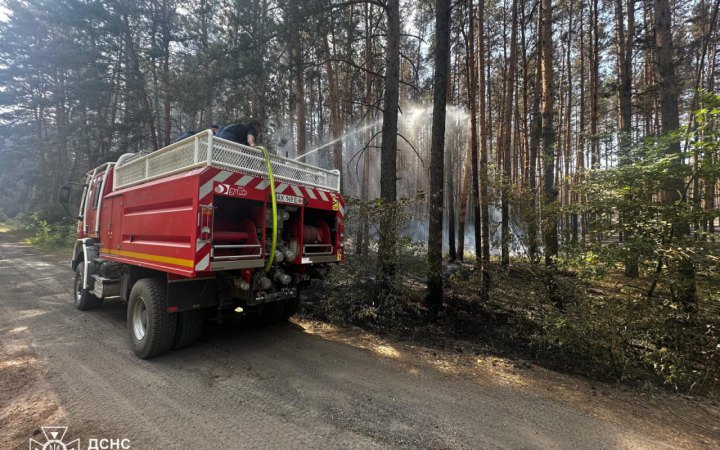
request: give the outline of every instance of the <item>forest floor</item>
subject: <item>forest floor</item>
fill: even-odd
[[[125,308],[120,302],[107,302],[101,309],[85,313],[75,310],[71,300],[72,275],[65,256],[34,249],[7,233],[0,233],[0,400],[0,448],[27,448],[28,438],[42,440],[40,426],[67,425],[69,440],[79,438],[84,449],[89,439],[130,439],[133,448],[217,448],[222,446],[254,448],[717,448],[720,444],[720,405],[715,400],[655,391],[643,391],[559,373],[513,357],[503,357],[476,342],[451,339],[421,344],[403,339],[379,336],[355,327],[339,327],[305,317],[295,318],[290,323],[261,328],[238,321],[207,330],[199,344],[146,361],[135,358],[127,343]]]

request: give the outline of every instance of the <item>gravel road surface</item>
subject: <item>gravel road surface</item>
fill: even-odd
[[[197,345],[148,360],[137,359],[129,348],[124,304],[110,301],[97,311],[77,312],[72,302],[72,273],[68,265],[0,233],[0,448],[27,448],[29,437],[42,441],[39,426],[68,425],[67,440],[79,438],[84,450],[90,438],[129,439],[132,449],[202,448],[325,448],[329,449],[414,448],[654,448],[673,448],[664,438],[635,425],[606,419],[578,405],[491,380],[481,382],[450,376],[426,364],[409,364],[306,330],[301,321],[263,328],[228,323],[207,331]]]

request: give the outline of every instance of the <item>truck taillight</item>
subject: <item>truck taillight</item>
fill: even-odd
[[[210,240],[212,231],[212,225],[213,205],[200,205],[200,210],[198,219],[200,228],[200,239],[206,241]]]

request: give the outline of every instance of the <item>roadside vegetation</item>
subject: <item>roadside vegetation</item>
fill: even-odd
[[[490,269],[492,280],[488,301],[481,302],[478,296],[483,278],[473,261],[445,263],[443,276],[446,293],[443,307],[435,320],[428,324],[424,280],[425,252],[421,247],[403,251],[396,278],[396,295],[386,297],[385,303],[370,294],[377,289],[373,273],[376,269],[377,253],[372,250],[366,255],[350,255],[346,263],[334,269],[324,284],[333,288],[321,291],[319,302],[308,310],[312,316],[341,325],[352,324],[368,330],[426,344],[453,348],[455,340],[462,340],[505,356],[528,360],[562,371],[648,389],[659,387],[686,393],[717,394],[720,380],[720,283],[718,274],[704,273],[699,276],[697,308],[689,312],[673,300],[670,285],[661,282],[652,297],[647,297],[647,288],[655,282],[651,274],[628,280],[618,265],[599,270],[594,264],[601,264],[593,255],[579,265],[577,258],[567,258],[556,280],[563,299],[562,308],[548,292],[543,277],[544,267],[521,260],[514,261],[507,270],[493,258]]]
[[[9,218],[0,212],[0,232],[5,232],[10,233],[27,243],[46,250],[55,250],[59,251],[71,249],[76,239],[76,223],[74,219],[70,219],[57,214],[38,212],[24,214],[19,214],[13,218]]]
[[[544,217],[542,227],[551,219],[569,223],[576,219],[587,223],[587,237],[573,239],[571,226],[560,238],[560,252],[551,266],[533,257],[525,250],[536,246],[527,230],[528,218],[515,217],[515,255],[507,265],[496,256],[481,270],[473,255],[458,255],[453,260],[448,253],[443,267],[444,303],[436,314],[425,299],[426,248],[408,239],[412,232],[408,224],[424,221],[420,199],[404,200],[391,209],[377,203],[352,202],[348,229],[367,230],[368,239],[348,251],[349,261],[331,274],[327,290],[313,313],[320,318],[432,342],[440,338],[462,339],[491,345],[495,350],[520,355],[561,370],[644,387],[662,386],[679,392],[718,393],[720,378],[720,244],[708,229],[718,212],[699,209],[688,198],[687,186],[671,204],[661,194],[670,178],[699,179],[719,171],[716,163],[693,167],[679,163],[688,155],[668,153],[667,149],[682,140],[692,140],[693,147],[718,160],[718,133],[708,129],[720,113],[715,107],[696,112],[697,128],[647,140],[626,152],[627,162],[617,167],[586,172],[584,180],[573,187],[585,202],[560,208]],[[388,214],[396,218],[397,250],[392,260],[395,270],[392,294],[381,295],[382,266],[377,262],[377,231]],[[511,201],[519,211],[529,200],[528,193],[516,192]],[[486,280],[491,280],[486,300],[480,296]],[[718,97],[709,96],[706,103],[717,106]],[[685,224],[691,232],[678,231],[678,224]],[[502,187],[494,183],[489,190],[498,193]]]

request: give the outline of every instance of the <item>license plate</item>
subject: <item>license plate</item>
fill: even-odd
[[[293,196],[282,194],[276,194],[276,200],[279,202],[292,204],[301,205],[303,204],[303,199],[300,197]]]

